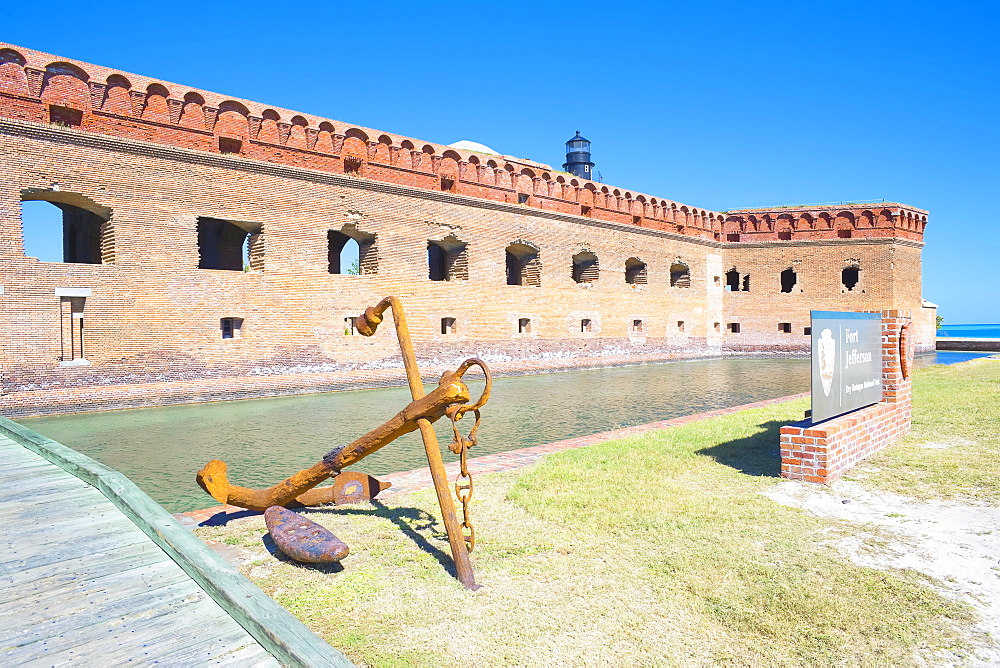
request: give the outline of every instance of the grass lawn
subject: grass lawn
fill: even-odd
[[[262,547],[263,521],[258,517],[198,530],[199,535],[246,548],[257,556],[244,570],[252,580],[353,661],[375,665],[516,665],[825,664],[891,664],[966,657],[971,609],[938,595],[918,572],[876,570],[854,565],[831,546],[858,528],[777,504],[760,493],[778,482],[778,427],[801,418],[808,400],[797,400],[552,455],[529,469],[477,477],[473,510],[478,542],[472,559],[482,590],[469,592],[448,574],[448,548],[432,491],[415,493],[359,507],[317,509],[307,513],[352,546],[343,567],[308,567],[273,557]],[[966,497],[989,503],[997,502],[998,362],[984,360],[946,368],[934,367],[916,372],[915,435],[874,459],[865,482],[923,496]]]
[[[869,486],[919,498],[928,498],[997,504],[1000,500],[1000,361],[981,358],[957,365],[928,367],[920,372],[914,385],[913,431],[911,435],[873,457],[857,469],[858,476]]]

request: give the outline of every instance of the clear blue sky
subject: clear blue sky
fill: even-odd
[[[0,39],[68,57],[440,143],[470,138],[502,152],[559,166],[564,160],[564,143],[578,129],[593,142],[594,160],[607,183],[712,209],[883,198],[930,210],[924,255],[924,294],[950,323],[1000,323],[1000,226],[992,209],[998,194],[1000,134],[997,41],[1000,5],[993,2],[776,2],[596,3],[454,2],[392,3],[375,1],[362,3],[45,3],[43,10],[29,3],[4,3],[0,9]]]

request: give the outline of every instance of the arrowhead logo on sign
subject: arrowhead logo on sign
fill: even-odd
[[[821,334],[818,344],[819,363],[820,375],[823,389],[825,396],[829,396],[831,391],[834,377],[834,371],[836,367],[836,350],[837,346],[830,329],[824,329]]]

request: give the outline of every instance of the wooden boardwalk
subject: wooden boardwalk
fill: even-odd
[[[280,664],[151,539],[97,489],[7,437],[0,434],[0,666],[102,665],[136,664],[276,666]]]

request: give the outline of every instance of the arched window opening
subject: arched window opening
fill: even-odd
[[[780,278],[781,286],[781,293],[791,293],[796,285],[797,283],[797,276],[795,271],[791,268],[787,268],[781,272]]]
[[[332,274],[355,275],[360,275],[360,244],[353,238],[339,231],[328,230],[328,272]]]
[[[636,285],[645,285],[647,282],[647,268],[646,264],[637,258],[633,257],[626,260],[625,265],[625,280],[627,284]]]
[[[468,280],[468,267],[467,244],[458,240],[454,235],[450,235],[443,240],[439,241],[429,241],[427,245],[428,269],[428,278],[433,281],[443,281]]]
[[[212,218],[200,217],[197,222],[199,257],[198,268],[237,271],[262,271],[264,263],[264,252],[262,227],[260,223],[230,221]]]
[[[22,225],[25,257],[34,257],[44,262],[54,262],[100,264],[114,261],[114,248],[113,229],[109,219],[90,210],[64,202],[31,199],[22,202]]]
[[[671,287],[686,288],[690,288],[690,270],[688,266],[682,263],[673,263],[670,268],[670,283]]]
[[[859,281],[860,275],[860,268],[856,266],[851,266],[843,268],[842,272],[842,284],[847,291],[851,291],[855,288]]]
[[[599,278],[599,261],[596,255],[588,251],[584,251],[573,256],[572,261],[572,278],[577,283],[595,283]]]
[[[373,275],[377,273],[378,267],[375,235],[359,231],[355,224],[347,224],[340,230],[327,230],[328,270],[329,274],[350,275]]]
[[[528,244],[516,242],[508,245],[505,251],[506,261],[506,285],[520,285],[536,287],[541,287],[541,266],[538,249]]]

